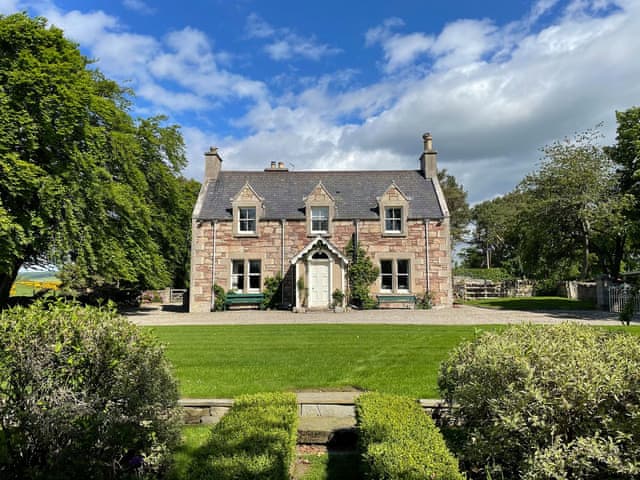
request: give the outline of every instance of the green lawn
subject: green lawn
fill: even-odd
[[[573,300],[561,297],[520,297],[508,298],[482,299],[465,301],[465,304],[481,307],[509,310],[522,310],[526,311],[541,310],[592,310],[596,308],[592,302]]]
[[[380,325],[266,325],[262,326],[197,326],[153,327],[154,332],[167,347],[166,354],[174,365],[183,397],[231,397],[245,393],[316,388],[334,388],[354,387],[426,398],[438,398],[437,383],[438,365],[452,348],[464,339],[472,339],[481,329],[473,326],[402,326]],[[495,329],[501,327],[489,326],[482,329]]]
[[[182,441],[179,447],[172,453],[172,463],[166,478],[169,480],[182,480],[188,478],[187,471],[191,462],[201,448],[204,446],[210,435],[211,425],[188,425],[183,427],[181,433]]]

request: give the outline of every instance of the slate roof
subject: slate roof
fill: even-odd
[[[335,200],[336,219],[379,219],[377,198],[383,195],[393,182],[410,199],[409,204],[408,219],[440,219],[444,217],[440,207],[432,180],[424,177],[418,170],[399,170],[397,171],[268,171],[222,171],[216,181],[208,184],[200,211],[194,213],[194,218],[205,220],[223,220],[232,219],[231,199],[248,183],[263,200],[265,209],[263,219],[305,220],[304,198],[321,182]]]

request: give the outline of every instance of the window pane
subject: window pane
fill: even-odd
[[[243,274],[244,272],[244,261],[240,260],[235,260],[231,263],[233,263],[233,274]]]
[[[409,290],[410,288],[409,281],[410,277],[409,272],[409,260],[397,260],[397,290]]]
[[[261,272],[261,264],[260,260],[250,260],[249,263],[249,270],[250,274],[260,274]]]
[[[389,208],[385,208],[385,230],[388,231],[398,232],[402,231],[402,208],[396,207]]]
[[[381,266],[381,272],[384,274],[391,274],[392,272],[392,261],[390,260],[381,260],[380,264]]]
[[[232,263],[232,271],[231,288],[236,290],[240,290],[240,291],[244,290],[244,260],[234,260]]]
[[[391,260],[381,260],[380,264],[381,278],[381,290],[391,291],[393,287],[392,262]]]
[[[239,210],[239,231],[244,232],[255,232],[256,220],[256,207],[242,208],[242,206]]]
[[[261,285],[261,264],[260,260],[249,260],[249,289],[254,290],[259,290]]]
[[[324,232],[328,231],[328,227],[329,207],[311,207],[312,227],[312,231],[317,231]]]
[[[398,274],[408,274],[409,272],[409,261],[407,260],[398,260],[397,263],[398,270]]]

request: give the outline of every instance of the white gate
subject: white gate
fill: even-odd
[[[611,312],[620,313],[624,307],[629,302],[634,302],[634,311],[640,311],[640,293],[635,292],[633,288],[627,285],[621,285],[623,286],[611,287],[609,289],[609,311]]]

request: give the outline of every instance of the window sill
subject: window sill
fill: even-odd
[[[384,231],[382,234],[383,237],[405,237],[407,236],[405,232],[390,232]]]
[[[259,236],[259,234],[255,232],[241,232],[243,233],[238,232],[234,234],[234,237],[241,238],[258,238]]]

